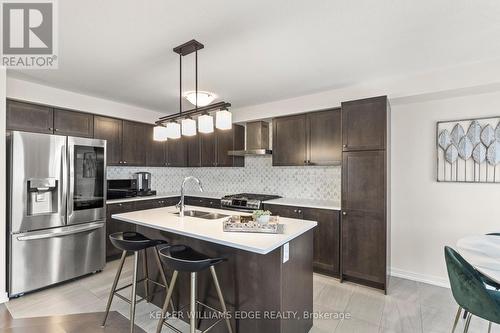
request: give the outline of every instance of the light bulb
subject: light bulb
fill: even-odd
[[[198,117],[198,131],[201,133],[212,133],[214,130],[214,124],[213,117],[207,114],[204,114]]]
[[[224,130],[231,129],[232,127],[232,113],[226,110],[221,110],[216,112],[216,128],[219,129]]]
[[[155,126],[153,130],[153,139],[156,141],[166,141],[168,137],[168,132],[167,128],[161,125],[157,126]]]
[[[180,124],[179,124],[175,122],[168,122],[166,126],[167,131],[168,135],[167,133],[168,138],[173,139],[177,139],[181,137],[181,135]]]
[[[182,135],[187,136],[192,136],[196,135],[196,121],[192,119],[188,118],[187,119],[183,119],[181,122],[182,126]]]

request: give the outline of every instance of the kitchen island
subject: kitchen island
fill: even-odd
[[[137,231],[151,238],[167,240],[171,244],[184,244],[213,257],[226,257],[228,261],[217,266],[216,269],[235,332],[304,333],[308,332],[312,326],[313,296],[313,230],[317,222],[286,218],[280,218],[280,223],[284,224],[284,234],[267,234],[224,232],[222,228],[223,218],[215,219],[206,219],[191,217],[180,217],[176,215],[177,209],[173,206],[113,215],[114,219],[137,225]],[[199,274],[198,299],[212,307],[220,308],[215,288],[208,272],[203,272]],[[189,303],[189,275],[180,273],[174,293],[174,302],[178,308]],[[228,215],[246,215],[245,213],[201,207],[185,206],[185,210],[195,210]],[[165,296],[165,292],[158,292],[152,299],[153,304],[162,307]],[[154,265],[149,265],[149,276],[160,282],[159,274]],[[201,320],[199,329],[203,330],[210,326],[212,319]],[[217,325],[211,332],[226,332],[225,325]],[[153,254],[148,252],[148,262],[154,262]],[[173,273],[168,267],[164,267],[169,277]],[[138,292],[142,297],[144,293],[141,284]],[[210,313],[206,313],[206,317],[210,317]],[[189,320],[185,314],[184,320]]]

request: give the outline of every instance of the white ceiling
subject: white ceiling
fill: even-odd
[[[178,57],[171,49],[193,38],[205,44],[205,49],[199,52],[199,89],[212,91],[235,107],[252,105],[350,85],[378,78],[405,75],[500,57],[500,2],[496,0],[370,0],[271,0],[213,0],[207,1],[181,0],[64,0],[59,2],[59,70],[9,71],[9,75],[65,89],[136,105],[166,113],[178,112]],[[183,57],[184,89],[194,89],[194,56]]]

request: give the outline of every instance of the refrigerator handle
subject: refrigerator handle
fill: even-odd
[[[67,216],[66,223],[70,225],[70,221],[73,214],[74,196],[74,151],[75,147],[73,143],[68,140],[67,159],[66,167],[67,169],[66,175],[68,183],[66,187],[67,191],[67,200],[66,198],[67,206]]]
[[[67,196],[68,186],[67,181],[68,173],[67,164],[68,166],[67,155],[67,145],[65,144],[62,149],[61,155],[61,168],[60,183],[61,203],[61,207],[60,214],[64,222],[62,223],[66,224],[67,206]]]
[[[105,225],[102,223],[97,224],[99,225],[94,224],[87,226],[76,226],[71,228],[70,230],[66,230],[58,232],[52,232],[40,234],[30,235],[18,236],[17,239],[19,241],[25,241],[52,238],[70,235],[94,230],[102,228]]]

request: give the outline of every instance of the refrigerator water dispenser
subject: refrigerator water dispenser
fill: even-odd
[[[28,199],[27,212],[27,216],[58,213],[58,201],[57,197],[58,193],[58,180],[55,178],[44,178],[40,179],[28,179],[27,184]]]

